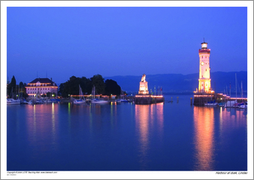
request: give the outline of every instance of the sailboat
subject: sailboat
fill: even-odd
[[[91,103],[96,104],[106,104],[110,102],[106,100],[96,99],[95,96],[95,86],[93,86],[92,90],[92,94],[93,100],[92,98]]]
[[[81,88],[79,84],[79,93],[80,99],[76,99],[72,102],[75,104],[82,104],[87,102],[83,99],[81,99],[81,96],[83,96],[83,93]]]
[[[20,99],[16,99],[16,100],[12,98],[8,98],[7,100],[7,104],[20,104]]]
[[[240,108],[247,109],[247,101],[245,102],[242,101],[242,103],[238,104],[239,109]],[[241,81],[241,98],[243,98],[243,86]]]

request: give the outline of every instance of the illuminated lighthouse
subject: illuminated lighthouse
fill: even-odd
[[[204,42],[202,43],[201,44],[201,49],[199,49],[199,80],[198,78],[199,83],[198,92],[201,93],[213,93],[212,89],[211,88],[210,68],[210,59],[209,61],[210,55],[210,49],[207,48],[207,44],[209,43]]]
[[[204,106],[205,104],[206,103],[217,100],[216,99],[215,94],[211,87],[210,68],[210,49],[207,48],[207,42],[203,42],[202,44],[201,42],[201,49],[199,49],[199,80],[198,78],[199,83],[198,90],[197,88],[195,92],[194,90],[194,105],[200,106]]]

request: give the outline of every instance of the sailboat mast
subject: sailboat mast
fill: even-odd
[[[93,86],[92,91],[92,96],[94,100],[95,97],[95,86]]]
[[[230,93],[229,91],[230,94],[230,98],[231,96],[231,82],[230,85]]]
[[[80,98],[83,97],[83,94],[81,86],[79,84],[79,96]]]
[[[235,72],[235,79],[236,85],[235,83],[236,89],[236,98],[237,96],[237,74]]]
[[[241,83],[241,96],[243,99],[243,89],[242,80]]]

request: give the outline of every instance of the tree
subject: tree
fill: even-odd
[[[91,94],[92,88],[94,86],[95,86],[97,95],[98,94],[105,94],[105,93],[109,95],[113,94],[115,95],[119,95],[121,94],[121,90],[120,86],[115,82],[117,81],[110,80],[106,80],[106,82],[104,82],[104,78],[101,75],[97,74],[98,75],[94,75],[93,77],[89,79],[85,77],[80,78],[78,77],[72,76],[67,82],[63,83],[60,84],[58,93],[63,97],[68,97],[70,93],[70,95],[78,95],[79,93],[79,86],[81,87],[83,94]],[[107,87],[107,91],[106,89]]]
[[[26,92],[26,88],[25,90],[26,83],[20,82],[18,87],[19,91],[20,92],[18,92],[20,97],[24,97],[24,98],[28,97],[28,94]]]
[[[109,79],[110,80],[106,80],[105,83],[105,94],[109,95],[113,94],[114,95],[120,95],[121,93],[121,88],[117,83],[116,81]]]
[[[92,85],[95,86],[96,92],[98,94],[104,94],[105,92],[105,85],[104,80],[102,76],[98,74],[99,75],[94,75],[91,79]]]
[[[89,94],[91,93],[92,85],[91,80],[84,77],[80,78],[78,77],[72,76],[67,82],[60,84],[59,90],[59,94],[60,94],[64,97],[68,97],[70,93],[70,95],[78,95],[79,93],[79,85],[81,88],[83,93],[85,94]]]
[[[61,96],[66,97],[67,96],[67,92],[65,95],[64,86],[65,83],[61,83],[58,90],[58,94]]]
[[[86,78],[87,77],[82,77],[80,80],[80,85],[84,94],[91,94],[92,87],[92,83],[91,80]]]
[[[64,86],[64,87],[66,90],[66,91],[68,94],[77,95],[79,94],[79,80],[80,82],[79,78],[78,78],[74,76],[72,76],[68,82],[67,80],[67,82]]]
[[[16,80],[14,76],[13,76],[11,80],[11,82],[7,87],[7,95],[11,97],[14,97],[17,89],[16,84]]]

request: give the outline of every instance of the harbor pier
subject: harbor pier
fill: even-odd
[[[157,103],[164,102],[164,97],[161,95],[141,95],[139,94],[135,96],[134,101],[135,104],[152,104]]]
[[[149,94],[148,87],[148,82],[146,80],[146,75],[144,74],[141,79],[139,89],[139,91],[137,95],[135,95],[134,99],[134,103],[137,104],[152,104],[157,103],[164,102],[164,98],[163,95],[153,95]]]
[[[247,98],[239,97],[240,98],[235,97],[231,97],[226,95],[222,93],[213,93],[215,94],[209,93],[200,93],[196,92],[195,94],[194,92],[194,105],[197,106],[204,106],[206,102],[207,103],[211,102],[222,103],[226,103],[227,101],[231,101],[236,100],[238,104],[239,103],[245,103],[247,102]]]
[[[216,100],[215,95],[214,93],[195,93],[194,96],[194,103],[192,103],[196,106],[204,106],[204,104],[209,102],[214,101]]]

